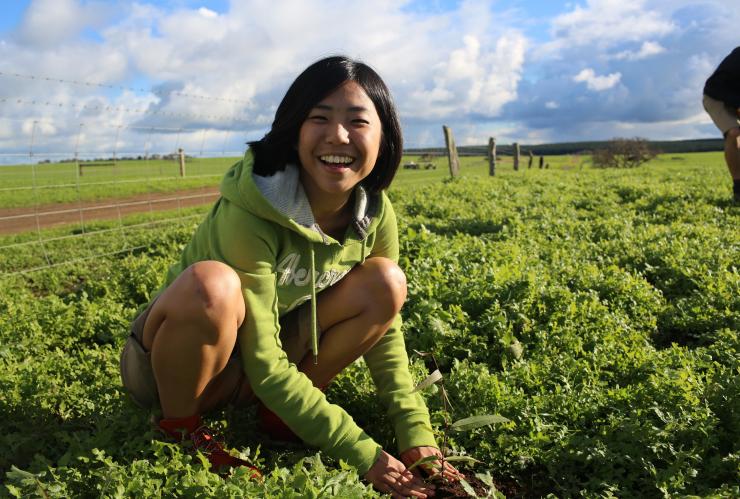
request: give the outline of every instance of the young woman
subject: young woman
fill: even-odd
[[[256,399],[263,427],[267,432],[293,435],[356,467],[378,490],[400,497],[433,495],[433,490],[405,467],[425,456],[441,456],[434,439],[426,407],[418,394],[413,393],[399,315],[406,296],[405,276],[397,264],[399,250],[395,215],[385,192],[396,172],[402,155],[402,138],[398,118],[388,89],[378,75],[365,64],[343,57],[330,57],[312,64],[293,82],[277,110],[271,129],[227,172],[221,184],[221,196],[169,272],[165,284],[147,308],[136,319],[120,360],[124,384],[138,404],[163,411],[159,427],[168,435],[189,440],[209,457],[214,467],[248,465],[227,453],[201,423],[200,414],[229,404],[244,405]],[[359,428],[347,412],[326,400],[323,391],[332,378],[361,355],[365,360],[396,433],[400,460],[396,459]],[[451,479],[460,475],[446,463],[444,473]]]

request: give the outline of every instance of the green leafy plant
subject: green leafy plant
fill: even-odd
[[[461,432],[495,424],[509,422],[509,419],[499,415],[486,414],[466,417],[452,422],[453,408],[444,384],[444,378],[433,354],[426,352],[414,352],[421,357],[429,357],[436,368],[422,381],[416,385],[414,391],[422,391],[436,386],[440,397],[444,418],[442,447],[443,451],[442,459],[440,464],[435,465],[438,460],[436,456],[429,456],[422,458],[411,464],[407,469],[412,470],[421,467],[435,471],[429,479],[441,479],[449,487],[455,487],[455,483],[449,483],[441,473],[445,462],[472,465],[481,462],[470,456],[464,455],[445,455],[444,451],[448,449],[448,432]],[[469,497],[485,497],[506,498],[498,490],[491,480],[490,475],[480,477],[476,474],[475,479],[478,490],[469,482],[473,479],[461,478],[458,483]],[[486,496],[479,496],[480,492],[484,492]]]

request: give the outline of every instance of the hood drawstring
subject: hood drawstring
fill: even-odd
[[[314,244],[309,241],[309,249],[311,264],[310,276],[311,276],[310,282],[311,288],[311,348],[313,355],[314,365],[318,364],[318,338],[317,315],[317,308],[316,279]]]

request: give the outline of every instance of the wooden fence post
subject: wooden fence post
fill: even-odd
[[[528,155],[529,153],[528,165],[528,169],[531,169],[533,163],[534,157],[532,150],[529,150]]]
[[[513,142],[513,156],[514,154],[513,161],[513,165],[514,171],[518,171],[519,169],[520,153],[520,148],[519,144],[515,142],[514,144]]]
[[[459,162],[457,150],[455,144],[454,138],[451,129],[448,127],[443,125],[443,130],[445,137],[449,164],[450,174],[452,178],[458,177],[459,172]]]
[[[496,160],[496,141],[494,137],[490,137],[488,147],[489,172],[489,176],[495,176]]]
[[[539,169],[543,169],[544,167],[544,156],[540,156],[539,159]]]
[[[182,148],[178,148],[179,160],[179,172],[181,177],[185,177],[185,156],[184,152]]]

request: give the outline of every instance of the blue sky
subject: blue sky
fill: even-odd
[[[343,0],[98,1],[74,0],[0,1],[0,155],[30,149],[47,152],[168,150],[175,145],[206,151],[240,150],[245,141],[260,138],[268,128],[275,108],[291,80],[312,61],[329,54],[346,53],[375,67],[391,88],[400,113],[408,146],[442,146],[441,125],[452,126],[459,144],[483,144],[493,135],[502,143],[516,141],[527,144],[640,136],[652,139],[681,139],[719,136],[700,105],[703,83],[720,60],[740,43],[740,11],[724,0],[581,0],[572,1],[516,0],[347,1]]]

